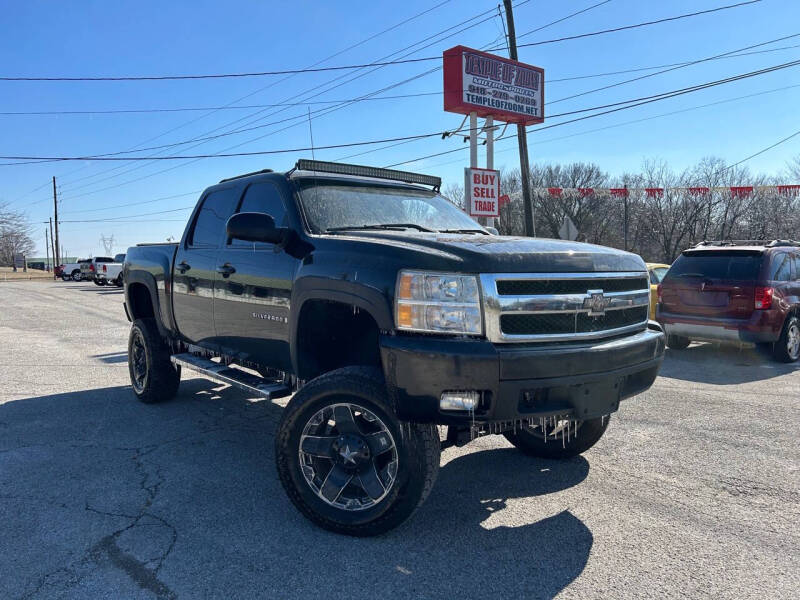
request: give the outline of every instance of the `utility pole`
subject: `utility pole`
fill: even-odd
[[[517,124],[517,131],[521,172],[521,178],[525,216],[525,235],[530,237],[536,235],[535,228],[534,211],[532,202],[530,180],[530,165],[528,151],[526,132],[526,126],[522,124]],[[512,60],[518,60],[517,48],[512,6],[512,0],[503,0],[505,9],[508,28],[509,55]]]
[[[48,230],[46,226],[45,231],[45,237],[46,241],[45,245],[46,251],[46,264],[45,262],[46,269],[45,269],[48,273],[50,270],[50,251],[48,235]]]
[[[60,247],[59,244],[58,217],[58,208],[56,186],[56,180],[55,176],[52,177],[53,185],[54,211],[55,229],[55,249],[56,247],[55,259],[58,264],[60,264],[59,255],[58,251]]]
[[[50,230],[50,240],[53,259],[55,265],[60,265],[60,262],[56,261],[55,243],[53,235],[53,226],[52,217],[49,218]]]
[[[623,199],[624,205],[624,250],[627,251],[628,249],[628,231],[629,215],[628,192],[627,183],[624,187],[624,195]]]

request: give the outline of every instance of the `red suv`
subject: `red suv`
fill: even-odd
[[[684,251],[673,264],[658,288],[657,319],[665,329],[667,347],[683,350],[693,340],[752,342],[770,350],[776,359],[786,362],[796,361],[800,356],[800,242],[774,240],[768,242],[758,241],[704,242]]]

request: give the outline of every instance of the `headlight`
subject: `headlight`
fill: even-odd
[[[412,271],[401,271],[398,278],[395,299],[395,315],[398,329],[419,331],[473,334],[483,334],[477,277],[468,275],[428,273]]]

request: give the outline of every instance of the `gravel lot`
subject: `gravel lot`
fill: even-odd
[[[80,283],[0,281],[0,598],[372,598],[395,597],[444,598],[686,598],[800,598],[800,367],[772,363],[752,351],[696,344],[682,352],[669,352],[660,377],[650,392],[624,402],[603,440],[585,456],[561,463],[525,458],[497,435],[444,453],[438,482],[427,503],[407,525],[379,539],[350,539],[318,530],[296,512],[284,495],[274,469],[273,436],[281,408],[185,372],[178,399],[150,407],[136,402],[129,388],[126,355],[128,329],[121,290]]]

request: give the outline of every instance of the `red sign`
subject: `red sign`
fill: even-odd
[[[476,112],[479,117],[491,116],[500,121],[528,125],[544,122],[544,70],[540,68],[462,46],[457,46],[444,52],[443,61],[444,85],[444,110],[461,114]]]
[[[510,196],[506,194],[499,196],[499,208],[501,208],[511,202]]]
[[[475,168],[465,168],[465,191],[467,198],[467,206],[470,216],[491,217],[499,217],[500,183],[500,171]]]

